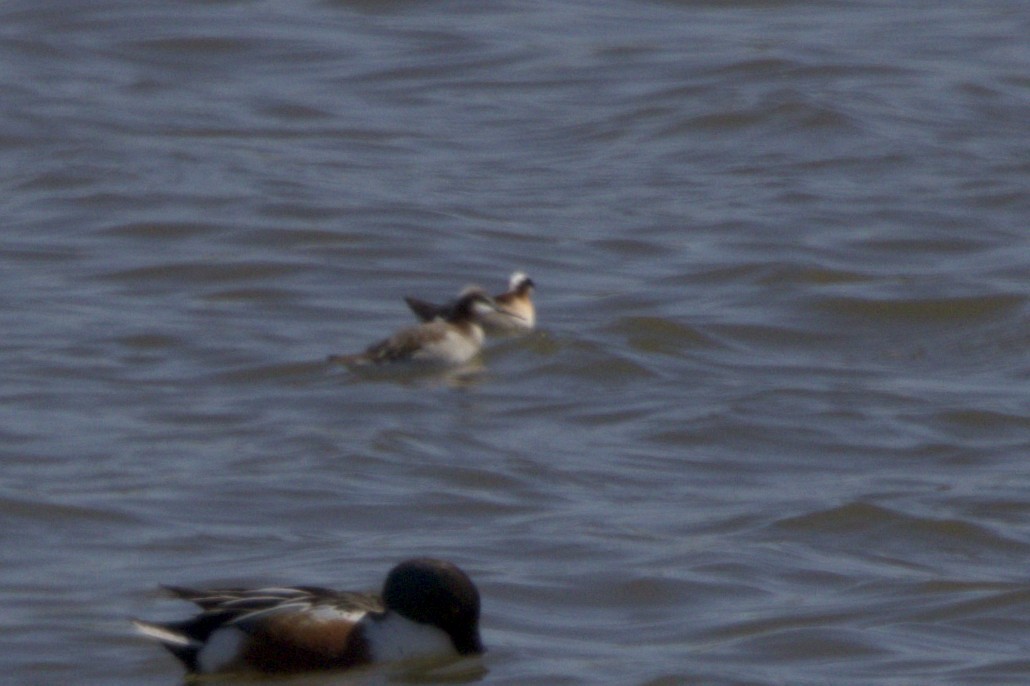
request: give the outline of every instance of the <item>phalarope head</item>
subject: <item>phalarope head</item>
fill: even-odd
[[[493,311],[481,311],[477,316],[477,320],[487,333],[494,334],[526,333],[535,327],[535,307],[532,300],[532,293],[536,285],[524,272],[516,271],[510,277],[508,291],[493,297],[494,306]],[[435,319],[446,319],[463,296],[468,294],[477,292],[482,294],[483,290],[477,286],[466,286],[459,295],[459,299],[440,305],[407,296],[405,300],[411,310],[423,321],[431,321]]]

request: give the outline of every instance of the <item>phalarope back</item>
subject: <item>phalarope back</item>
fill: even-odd
[[[370,346],[363,353],[330,356],[329,360],[350,366],[375,365],[407,360],[457,365],[467,362],[479,352],[483,344],[484,334],[479,318],[489,312],[496,312],[497,306],[493,300],[477,290],[464,294],[443,317],[398,331],[392,336]]]

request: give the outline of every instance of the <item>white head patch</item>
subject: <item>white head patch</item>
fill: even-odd
[[[509,280],[509,291],[513,291],[519,287],[521,283],[529,279],[528,275],[526,273],[519,271],[515,271],[511,276]]]

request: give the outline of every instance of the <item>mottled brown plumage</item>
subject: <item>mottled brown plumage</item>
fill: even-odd
[[[472,359],[481,349],[484,337],[483,330],[477,320],[481,313],[496,311],[496,305],[491,298],[479,292],[470,292],[459,299],[445,317],[404,329],[383,340],[368,347],[363,353],[331,356],[330,361],[352,366],[379,365],[403,361],[416,361],[450,365],[460,365]]]

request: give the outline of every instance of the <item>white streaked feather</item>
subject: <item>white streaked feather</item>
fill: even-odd
[[[352,623],[356,623],[360,621],[369,613],[365,610],[347,609],[331,605],[316,605],[309,610],[307,614],[312,620],[322,622],[331,622],[344,621]]]
[[[166,644],[185,646],[197,643],[182,633],[171,630],[165,627],[133,619],[132,623],[139,632],[144,635]]]
[[[359,621],[367,614],[367,610],[355,609],[348,609],[329,604],[318,604],[303,600],[298,600],[294,602],[283,602],[270,607],[252,611],[241,615],[231,622],[245,627],[277,615],[301,613],[310,620],[322,622],[345,621],[355,623]]]
[[[286,586],[270,586],[247,590],[245,595],[252,596],[292,597],[305,597],[310,596],[310,592],[301,588]]]
[[[311,602],[301,601],[295,602],[284,602],[272,606],[251,611],[240,615],[233,619],[231,623],[242,624],[246,624],[265,619],[271,616],[289,613],[306,612],[310,610],[311,606]]]

